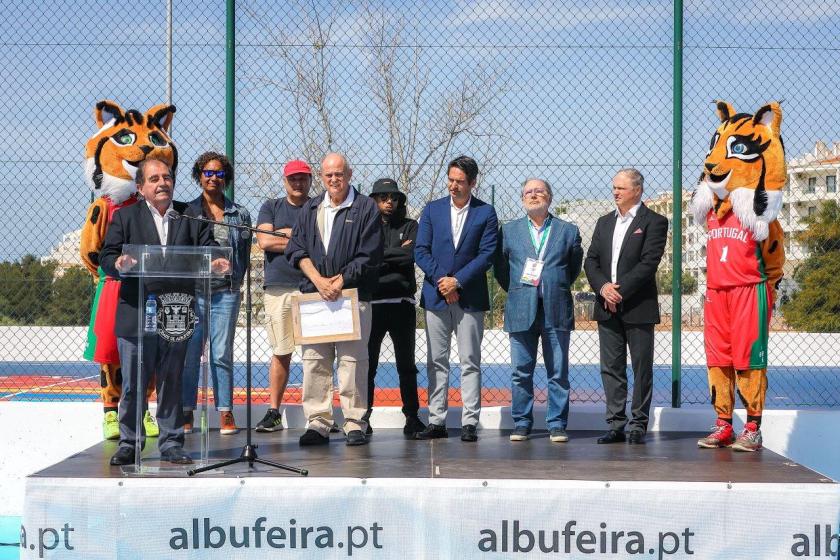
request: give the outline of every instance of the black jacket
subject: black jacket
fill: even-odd
[[[399,216],[395,216],[382,223],[384,243],[384,258],[379,270],[379,281],[371,299],[414,298],[417,288],[414,267],[414,247],[416,243],[418,224],[415,220]],[[402,245],[408,240],[412,241],[407,245]]]
[[[115,262],[122,253],[122,244],[147,245],[160,245],[160,240],[150,211],[145,201],[141,200],[130,206],[117,210],[107,232],[100,255],[100,265],[107,275],[121,280],[115,327],[115,334],[119,337],[137,337],[139,332],[138,313],[139,281],[137,277],[121,277],[115,266]],[[182,218],[172,220],[169,225],[167,240],[167,246],[217,246],[212,234],[212,230],[207,224]],[[145,289],[147,293],[160,293],[164,291],[175,291],[193,294],[195,287],[195,279],[174,280],[170,279],[152,278],[145,281]],[[173,208],[177,213],[195,216],[199,215],[194,211],[189,211],[186,203],[173,201]]]
[[[299,269],[302,258],[310,258],[321,276],[328,277],[342,274],[345,288],[358,288],[360,301],[370,301],[377,282],[379,266],[382,262],[383,248],[381,219],[377,205],[372,199],[355,191],[355,199],[350,206],[339,211],[335,218],[331,235],[329,251],[325,252],[322,239],[317,224],[318,207],[324,199],[325,193],[307,201],[301,210],[291,238],[284,253],[292,266]],[[302,293],[313,293],[318,291],[305,275],[299,284]]]
[[[643,203],[639,208],[627,231],[622,244],[620,257],[617,264],[617,281],[622,300],[616,312],[624,322],[632,324],[656,324],[660,322],[655,275],[666,246],[668,227],[668,218],[648,209]],[[604,298],[600,296],[600,289],[611,280],[612,240],[616,222],[615,211],[599,218],[594,231],[592,241],[584,262],[584,269],[590,285],[597,295],[592,318],[597,321],[608,320],[612,315],[604,306]]]

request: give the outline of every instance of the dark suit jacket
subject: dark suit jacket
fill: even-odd
[[[664,216],[652,211],[642,204],[628,229],[621,247],[621,252],[617,265],[617,283],[623,300],[619,306],[617,313],[624,322],[632,324],[655,324],[660,322],[655,274],[663,254],[667,238],[668,220]],[[604,307],[604,300],[600,295],[601,288],[611,281],[612,240],[616,222],[616,213],[612,212],[599,218],[585,260],[584,269],[589,282],[597,297],[594,307],[593,320],[604,321],[611,317],[611,312]]]
[[[466,311],[488,311],[489,299],[486,272],[492,264],[497,242],[498,221],[494,208],[472,195],[470,206],[456,250],[451,231],[450,196],[427,203],[421,215],[414,254],[416,263],[425,274],[421,294],[421,308],[439,311],[448,308],[445,300],[437,288],[437,281],[446,276],[454,276],[461,285],[459,304]]]
[[[543,292],[543,306],[546,326],[563,331],[574,330],[574,308],[571,291],[571,287],[581,270],[583,255],[579,230],[575,225],[552,216],[550,233],[546,241],[540,282]],[[523,332],[531,328],[537,315],[538,305],[538,287],[522,283],[521,278],[527,258],[537,259],[537,254],[531,239],[529,220],[527,216],[504,224],[500,230],[494,274],[501,287],[508,293],[504,311],[504,331],[509,332]]]
[[[122,244],[160,245],[160,240],[150,211],[147,204],[142,200],[135,204],[116,211],[106,235],[100,257],[100,265],[107,275],[122,280],[120,289],[115,328],[115,334],[119,337],[136,337],[139,332],[138,313],[139,279],[135,277],[121,277],[115,266],[115,262],[122,253]],[[207,224],[185,219],[175,219],[170,222],[167,239],[167,246],[204,246],[217,245],[213,238],[212,230]],[[156,293],[164,290],[181,291],[188,293],[194,291],[195,281],[190,279],[177,281],[150,279],[145,282],[146,291]],[[176,212],[188,215],[199,216],[195,209],[189,210],[186,203],[173,201],[173,208]]]

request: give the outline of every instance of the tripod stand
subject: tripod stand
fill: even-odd
[[[278,463],[259,458],[256,450],[258,446],[252,443],[252,371],[251,348],[251,278],[250,251],[246,271],[246,299],[245,303],[247,311],[246,316],[246,442],[239,457],[186,471],[189,477],[200,473],[221,468],[240,463],[247,463],[250,469],[256,463],[279,469],[286,470],[304,476],[308,476],[308,470]],[[219,225],[237,230],[272,235],[278,237],[287,237],[283,233],[261,230],[247,226],[230,224],[182,214],[178,217],[214,225]]]

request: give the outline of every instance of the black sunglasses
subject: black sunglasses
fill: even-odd
[[[225,170],[203,170],[202,173],[205,178],[210,178],[214,176],[220,179],[225,179],[226,175]]]
[[[374,196],[380,201],[384,201],[389,200],[395,203],[399,201],[399,195],[394,193],[381,193]]]

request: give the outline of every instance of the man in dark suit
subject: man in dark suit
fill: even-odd
[[[449,163],[447,172],[449,196],[430,202],[423,210],[419,224],[415,252],[415,261],[425,274],[421,294],[421,305],[425,310],[427,345],[428,390],[430,422],[426,429],[416,434],[418,439],[447,438],[446,419],[448,405],[450,337],[455,331],[461,368],[462,418],[462,441],[477,442],[477,428],[481,405],[481,346],[484,314],[489,308],[489,297],[485,274],[491,265],[497,242],[497,216],[493,207],[471,195],[477,181],[478,165],[472,158],[461,156]]]
[[[617,210],[601,217],[597,222],[584,266],[588,280],[597,297],[592,318],[598,322],[601,370],[606,400],[608,430],[597,442],[605,444],[625,441],[627,387],[626,354],[629,346],[634,376],[634,385],[629,443],[634,444],[644,443],[652,397],[653,370],[654,326],[660,322],[655,275],[667,242],[668,219],[648,209],[641,201],[644,179],[638,170],[626,167],[614,176],[612,190]]]
[[[183,416],[180,405],[181,379],[186,349],[192,323],[184,319],[185,329],[180,335],[158,327],[158,335],[144,335],[142,349],[143,369],[139,387],[137,367],[139,348],[139,335],[144,331],[138,317],[139,281],[137,277],[121,277],[137,264],[137,259],[123,253],[123,244],[179,246],[201,246],[216,245],[211,230],[206,224],[177,217],[187,212],[187,203],[173,201],[174,181],[169,166],[161,160],[147,158],[138,165],[135,181],[142,200],[115,213],[100,255],[100,265],[108,275],[122,280],[115,324],[123,380],[119,411],[120,433],[119,449],[111,459],[111,465],[127,465],[135,462],[137,398],[145,398],[146,388],[154,375],[158,397],[157,415],[160,432],[158,443],[162,460],[187,465],[193,461],[184,450]],[[179,301],[179,309],[194,308],[194,280],[178,281],[157,278],[144,281],[145,293],[156,297],[159,310],[168,301]],[[213,264],[217,273],[229,270],[229,261],[221,259]]]
[[[571,287],[581,270],[583,255],[579,230],[575,225],[552,216],[549,211],[552,199],[551,185],[543,179],[529,179],[522,186],[522,203],[527,215],[503,225],[500,232],[494,276],[508,295],[504,312],[504,330],[510,334],[512,381],[511,411],[515,428],[510,437],[510,441],[524,441],[529,439],[533,423],[534,385],[533,376],[537,362],[538,345],[541,338],[548,385],[546,420],[550,442],[561,443],[568,441],[566,432],[569,404],[569,351],[570,333],[574,328],[574,313]]]

